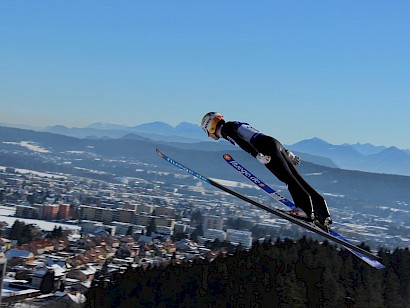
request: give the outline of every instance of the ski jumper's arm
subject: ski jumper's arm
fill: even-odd
[[[223,138],[229,141],[233,144],[238,146],[250,154],[254,157],[256,157],[258,153],[258,152],[251,143],[250,138],[247,138],[250,140],[246,140],[243,136],[239,134],[238,130],[243,124],[247,125],[249,124],[237,122],[227,122],[225,123],[224,123],[221,130],[221,134]],[[256,131],[255,129],[255,133],[259,133]]]

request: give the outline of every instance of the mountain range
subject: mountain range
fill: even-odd
[[[184,172],[161,160],[155,152],[156,148],[203,175],[219,180],[225,180],[246,195],[253,196],[260,194],[262,198],[268,198],[252,186],[247,186],[245,179],[222,159],[223,153],[228,153],[287,198],[291,198],[284,184],[276,179],[266,168],[248,154],[226,142],[174,142],[170,137],[168,141],[155,141],[146,137],[131,133],[119,138],[78,138],[52,133],[24,129],[0,127],[0,166],[78,176],[85,178],[114,182],[128,180],[133,181],[148,189],[153,185],[162,185],[164,190],[177,186],[188,196],[194,197],[197,192],[186,188],[190,185],[198,185],[195,180]],[[410,203],[410,176],[393,175],[340,169],[330,159],[295,151],[304,159],[298,169],[302,176],[325,197],[332,210],[335,221],[373,228],[364,233],[372,234],[376,242],[394,241],[395,245],[407,245],[408,229],[410,218],[408,207]],[[318,147],[322,154],[326,151],[333,153],[332,147],[322,140],[315,138],[294,145],[300,149],[312,151]],[[389,156],[391,148],[371,155]],[[356,153],[344,144],[345,153]],[[318,163],[312,163],[307,160],[313,159]],[[375,227],[377,235],[372,233]],[[398,154],[395,149],[392,154]]]
[[[286,147],[300,156],[302,160],[329,167],[370,172],[403,175],[410,176],[410,150],[403,150],[396,147],[377,146],[367,143],[346,144],[335,145],[318,138],[313,138],[300,141],[294,144],[285,144]],[[198,125],[185,122],[180,123],[175,127],[163,122],[157,121],[134,126],[130,126],[99,122],[83,127],[68,127],[61,125],[52,126],[44,128],[34,128],[35,131],[47,132],[84,139],[127,139],[160,141],[172,143],[181,143],[188,149],[200,148],[210,150],[232,149],[231,145],[225,141],[214,142],[209,139]]]
[[[408,151],[399,149],[395,147],[374,147],[369,144],[365,146],[359,144],[353,145],[344,144],[340,145],[336,145],[328,143],[318,138],[311,138],[313,139],[304,140],[287,147],[291,150],[297,152],[308,153],[312,155],[320,155],[329,159],[342,169],[355,170],[370,172],[403,175],[410,175],[410,156]],[[372,154],[363,154],[363,148],[368,153]]]
[[[199,126],[185,122],[183,122],[174,127],[166,123],[157,121],[157,122],[146,123],[132,127],[128,126],[108,123],[98,122],[82,128],[71,128],[60,125],[46,127],[43,131],[60,134],[80,138],[120,138],[130,134],[134,134],[157,141],[167,141],[171,140],[175,142],[194,143],[200,141],[208,141],[207,137]]]
[[[157,147],[165,153],[198,172],[212,178],[244,183],[243,176],[228,166],[222,158],[224,153],[229,153],[267,183],[279,188],[284,197],[290,198],[285,186],[255,159],[248,154],[226,142],[210,142],[182,143],[167,141],[156,141],[135,135],[134,138],[93,139],[71,137],[58,134],[13,128],[0,127],[0,166],[27,169],[42,172],[50,172],[68,174],[112,182],[122,178],[131,178],[143,182],[176,184],[182,187],[193,183],[186,175],[169,164],[163,163],[154,152]],[[392,221],[408,224],[410,220],[408,213],[408,204],[410,204],[410,176],[391,175],[348,170],[307,162],[306,157],[317,159],[321,162],[330,162],[313,155],[303,154],[304,160],[298,169],[311,185],[323,193],[333,209],[337,208],[351,212],[362,212],[379,217],[387,217]],[[249,188],[244,194],[255,194],[254,190]],[[350,214],[343,217],[352,217],[356,214]],[[358,222],[358,216],[353,220]],[[184,176],[177,176],[181,172]]]
[[[318,138],[312,138],[295,143],[290,145],[286,144],[285,146],[299,155],[303,160],[330,167],[336,167],[344,169],[380,173],[403,175],[410,175],[410,150],[403,150],[395,147],[375,146],[368,143],[344,144],[339,145],[331,144]],[[98,122],[82,128],[69,128],[61,125],[48,127],[43,131],[54,133],[80,138],[93,138],[97,139],[102,138],[148,139],[156,141],[176,142],[181,143],[192,144],[200,142],[206,142],[208,147],[211,143],[200,127],[194,124],[183,122],[174,127],[166,123],[158,121],[139,125],[133,127],[115,124]],[[216,142],[217,146],[211,146],[211,148],[218,149],[227,149],[231,146],[224,141]]]

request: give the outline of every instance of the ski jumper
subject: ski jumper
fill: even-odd
[[[316,218],[322,223],[326,217],[330,217],[329,211],[326,202],[323,197],[306,182],[299,173],[289,158],[286,150],[280,142],[271,136],[265,135],[252,127],[246,123],[233,121],[231,122],[225,122],[222,126],[220,133],[222,137],[255,157],[260,153],[271,156],[271,161],[265,165],[278,179],[286,184],[296,206],[303,210],[310,218],[313,212]]]

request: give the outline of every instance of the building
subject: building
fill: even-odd
[[[31,206],[21,205],[17,205],[16,208],[16,212],[15,216],[19,217],[28,218],[36,218],[40,217],[40,212],[38,208]]]
[[[156,233],[158,233],[164,235],[173,235],[173,230],[174,232],[173,228],[168,227],[164,226],[156,226]]]
[[[210,215],[204,215],[203,218],[203,230],[204,234],[208,229],[222,230],[223,228],[224,218],[220,216]]]
[[[82,206],[79,207],[79,218],[83,220],[95,220],[95,214],[96,208],[94,207],[82,205]]]
[[[113,221],[114,215],[114,210],[109,208],[102,208],[100,207],[95,209],[95,215],[94,220],[103,222],[104,223],[109,223]]]
[[[226,237],[226,233],[222,230],[210,229],[206,229],[203,235],[203,239],[205,240],[209,240],[213,241],[216,239],[217,239],[222,242],[223,241],[225,241]]]
[[[133,219],[134,219],[135,211],[128,209],[119,209],[118,211],[117,209],[117,214],[116,221],[124,223],[132,223]]]
[[[152,214],[154,210],[154,206],[152,205],[142,204],[138,204],[138,206],[136,208],[136,212],[139,214],[143,213],[148,214]]]
[[[153,216],[152,218],[154,219],[155,223],[156,226],[167,227],[173,229],[175,225],[175,219],[166,217],[167,216]]]
[[[173,217],[174,211],[173,207],[167,206],[157,206],[155,209],[155,214],[159,216],[164,216]]]
[[[74,269],[68,272],[66,275],[67,278],[75,279],[79,280],[83,282],[89,281],[90,282],[92,281],[97,270],[93,265],[87,265],[81,268]]]
[[[70,219],[70,205],[68,204],[60,204],[58,213],[57,218],[61,220],[66,220]]]
[[[109,208],[96,207],[83,205],[79,207],[79,218],[83,220],[88,220],[99,221],[105,223],[109,223],[113,221],[116,214],[116,210]]]
[[[16,249],[10,249],[5,253],[5,257],[6,257],[8,261],[15,259],[21,260],[23,264],[28,263],[32,263],[35,259],[35,257],[33,253],[28,251]]]
[[[176,223],[174,229],[175,234],[182,233],[186,233],[187,231],[188,225],[180,223]]]
[[[107,232],[108,234],[112,235],[116,234],[116,226],[114,225],[104,225],[103,223],[94,221],[82,220],[80,224],[81,224],[81,232],[87,234],[95,234],[93,233],[100,231],[98,230],[103,230]]]
[[[56,220],[59,210],[59,205],[57,204],[45,204],[43,207],[43,219],[48,220]]]
[[[134,220],[134,222],[136,225],[149,226],[151,221],[152,217],[148,215],[143,215],[144,214],[140,215],[135,215]]]
[[[231,243],[241,244],[244,248],[248,248],[247,249],[252,247],[252,233],[248,231],[237,230],[233,229],[228,229],[226,233],[227,233],[227,240]]]

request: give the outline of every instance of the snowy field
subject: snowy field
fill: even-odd
[[[39,177],[49,178],[60,179],[65,179],[68,177],[66,176],[61,174],[57,174],[40,172],[32,170],[17,168],[13,168],[17,173],[24,174],[32,174]],[[0,172],[5,172],[6,168],[5,166],[0,166]]]
[[[27,224],[35,224],[39,226],[42,230],[51,231],[53,230],[55,226],[59,227],[61,226],[63,230],[79,230],[82,228],[79,226],[66,224],[46,221],[34,219],[20,218],[12,216],[9,215],[15,215],[15,209],[10,207],[0,206],[0,222],[7,222],[10,228],[13,225],[16,220],[22,221]]]
[[[20,142],[2,142],[5,144],[18,145],[26,148],[32,151],[42,153],[48,153],[50,152],[46,149],[39,146],[32,142],[28,141],[22,141]]]

